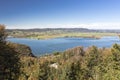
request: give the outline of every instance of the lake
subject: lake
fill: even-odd
[[[17,43],[24,44],[30,46],[30,48],[31,48],[34,55],[38,56],[40,55],[52,53],[58,51],[65,51],[67,49],[72,48],[78,46],[82,46],[86,48],[87,47],[94,45],[100,48],[103,47],[108,47],[106,48],[110,47],[115,43],[116,43],[120,44],[120,38],[117,36],[109,36],[105,37],[100,38],[102,39],[87,38],[58,38],[43,40],[28,39],[24,38],[8,38],[9,41]]]

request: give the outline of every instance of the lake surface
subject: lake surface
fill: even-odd
[[[24,44],[30,46],[30,47],[32,50],[33,54],[37,56],[50,53],[58,51],[64,51],[64,50],[78,46],[82,46],[87,47],[94,45],[101,48],[102,47],[110,47],[115,43],[116,43],[120,44],[120,38],[117,36],[110,36],[108,37],[102,37],[101,39],[87,38],[59,38],[44,40],[27,39],[23,38],[8,38],[9,41],[17,43]]]

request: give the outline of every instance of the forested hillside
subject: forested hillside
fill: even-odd
[[[90,47],[85,50],[84,49],[83,47],[78,47],[71,49],[68,50],[62,53],[57,52],[51,55],[45,56],[39,58],[35,58],[27,57],[22,58],[21,62],[23,63],[22,66],[23,66],[22,69],[23,73],[21,75],[19,80],[119,80],[120,78],[120,61],[120,46],[116,44],[115,43],[111,49],[104,48],[102,49],[98,49],[98,48],[94,46]]]
[[[17,49],[17,47],[11,45],[7,44],[6,37],[7,36],[5,30],[4,25],[0,25],[0,80],[120,80],[120,45],[116,44],[115,44],[110,48],[98,48],[95,46],[87,47],[89,48],[85,49],[82,47],[78,47],[64,51],[65,52],[56,52],[52,54],[39,57],[29,56],[20,56],[21,52],[24,52],[23,47],[18,47],[20,49]]]
[[[0,25],[0,80],[17,80],[20,72],[20,61],[19,63],[20,59],[18,56],[18,53],[14,50],[15,49],[11,47],[7,44],[6,39],[7,34],[6,34],[4,25]]]

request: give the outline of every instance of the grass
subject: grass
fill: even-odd
[[[98,39],[104,36],[118,36],[118,34],[116,33],[103,33],[95,32],[97,33],[90,32],[92,33],[68,33],[54,34],[48,34],[36,35],[30,36],[27,38],[38,39],[49,39],[53,38],[66,37],[79,37],[90,38],[94,38]]]

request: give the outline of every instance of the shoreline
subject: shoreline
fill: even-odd
[[[28,33],[25,35],[21,36],[19,32],[19,34],[14,34],[16,35],[9,34],[10,38],[12,37],[15,38],[26,38],[30,39],[43,40],[51,39],[58,38],[90,38],[99,39],[104,36],[119,36],[119,34],[115,33],[103,33],[97,32],[93,33],[95,32],[88,33],[90,32],[82,33],[81,32],[75,33],[67,33],[53,34],[47,34],[49,33],[45,34],[45,33],[41,35],[40,31],[39,33],[36,33],[32,34]]]
[[[119,38],[119,35],[107,35],[103,36],[96,37],[88,36],[69,36],[65,37],[67,36],[62,37],[61,35],[61,37],[57,37],[47,38],[42,38],[30,37],[7,37],[10,38],[22,38],[29,39],[42,40],[54,39],[59,38],[89,38],[98,39],[102,39],[100,38],[107,36],[105,37],[110,36],[118,36]]]

